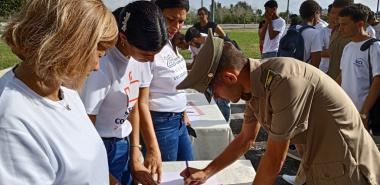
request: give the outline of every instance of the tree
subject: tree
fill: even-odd
[[[261,9],[257,9],[256,12],[257,15],[259,16],[263,15],[261,14],[263,13]]]
[[[20,11],[22,7],[26,2],[26,0],[0,0],[0,17],[7,17],[11,16],[16,13]]]

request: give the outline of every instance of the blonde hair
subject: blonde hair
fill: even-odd
[[[115,45],[118,31],[116,22],[112,14],[100,0],[30,0],[21,11],[18,17],[10,23],[5,32],[3,38],[17,56],[23,61],[23,65],[30,67],[33,73],[47,85],[72,84],[73,88],[78,88],[82,85],[85,78],[93,67],[98,58],[93,58],[98,51],[103,51]]]

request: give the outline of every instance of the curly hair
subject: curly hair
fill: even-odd
[[[320,6],[316,1],[312,0],[305,0],[301,5],[299,11],[301,18],[305,20],[309,19],[315,16],[316,14],[316,13],[320,12],[321,7]]]

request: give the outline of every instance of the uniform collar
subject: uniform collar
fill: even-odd
[[[261,73],[262,73],[260,65],[256,65],[254,60],[253,59],[249,59],[250,65],[250,74],[251,88],[252,96],[257,97],[261,97],[265,95],[264,85],[262,84],[261,79]]]

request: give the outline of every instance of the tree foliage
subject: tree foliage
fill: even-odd
[[[0,17],[7,17],[11,16],[16,13],[20,11],[23,5],[25,4],[26,0],[0,0]]]

